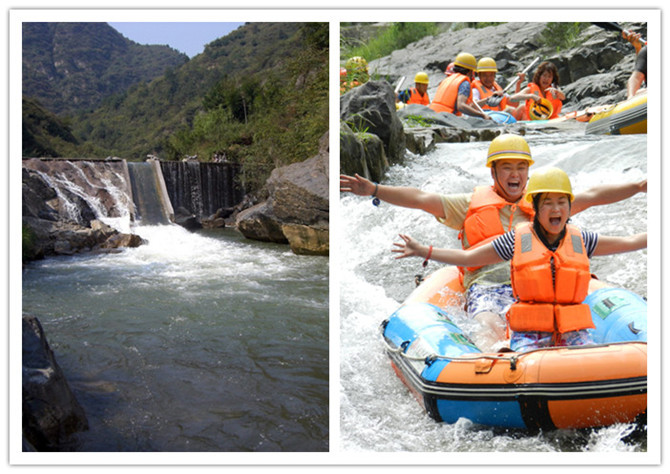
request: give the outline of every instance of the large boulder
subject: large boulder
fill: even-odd
[[[299,254],[328,255],[329,205],[329,163],[328,132],[320,140],[319,154],[305,161],[274,169],[265,186],[269,194],[269,199],[239,213],[236,218],[236,226],[241,233],[249,239],[289,244],[294,253]]]
[[[402,163],[405,152],[405,137],[402,123],[396,115],[395,95],[393,90],[387,81],[370,81],[349,91],[340,98],[340,119],[354,131],[362,132],[379,137],[383,144],[386,156],[390,164]]]
[[[68,439],[73,433],[88,429],[88,423],[84,410],[76,399],[51,349],[38,319],[29,315],[23,315],[22,330],[22,409],[24,449],[43,451],[54,451],[63,450],[68,443]]]
[[[244,210],[237,215],[236,222],[237,229],[247,238],[260,241],[282,243],[288,243],[288,240],[281,229],[281,223],[276,217],[273,212],[272,201],[266,201]]]
[[[352,175],[357,173],[375,182],[380,182],[389,165],[382,141],[378,136],[367,133],[354,133],[346,123],[341,122],[340,127],[340,172],[345,174]]]

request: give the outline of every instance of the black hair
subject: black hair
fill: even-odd
[[[455,65],[453,68],[454,72],[464,74],[462,75],[467,75],[473,70],[457,65]]]

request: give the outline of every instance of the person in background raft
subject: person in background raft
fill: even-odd
[[[486,57],[480,59],[477,64],[477,73],[478,77],[472,81],[473,94],[472,100],[485,110],[501,111],[512,114],[515,112],[519,104],[510,100],[510,96],[504,93],[502,87],[494,80],[498,71],[496,61],[492,58]],[[495,97],[503,97],[497,106],[493,106],[488,103],[488,98]],[[521,83],[524,79],[524,75],[520,73],[520,79],[516,85],[516,93],[520,92]]]
[[[646,88],[647,62],[647,49],[646,45],[643,46],[640,40],[641,36],[639,33],[633,33],[624,31],[622,34],[623,38],[630,42],[634,47],[636,51],[636,59],[634,69],[629,78],[627,84],[627,100],[636,95],[644,83]]]
[[[472,105],[472,90],[471,85],[477,65],[475,57],[468,53],[460,52],[454,61],[454,72],[441,82],[437,90],[434,98],[429,107],[436,112],[448,112],[459,116],[463,114],[482,118],[486,120],[493,120],[489,116]]]
[[[504,134],[495,138],[489,145],[486,166],[490,168],[493,185],[475,187],[472,192],[446,195],[423,191],[416,188],[376,184],[361,176],[340,175],[340,190],[360,196],[370,196],[393,205],[421,210],[433,215],[442,224],[458,231],[463,249],[484,244],[512,229],[517,224],[530,221],[534,214],[532,207],[523,199],[530,166],[534,163],[529,146],[523,137],[511,134]],[[490,349],[505,336],[505,313],[514,300],[510,285],[510,264],[500,264],[461,269],[468,315],[479,322],[483,328],[475,335],[477,346]],[[614,203],[646,191],[646,180],[636,183],[598,186],[576,195],[571,211],[573,215],[593,206]]]
[[[609,255],[647,248],[647,233],[618,237],[605,236],[580,230],[569,223],[572,202],[575,198],[568,175],[556,167],[533,173],[528,183],[525,201],[532,204],[534,215],[533,221],[519,224],[512,230],[484,245],[471,250],[451,249],[439,249],[422,245],[406,235],[399,234],[403,242],[393,244],[399,248],[391,251],[402,254],[396,258],[415,256],[455,265],[488,265],[511,260],[511,286],[516,301],[512,304],[506,317],[511,336],[510,347],[516,353],[545,347],[593,344],[588,328],[594,328],[589,305],[584,304],[591,278],[589,258],[595,255]]]
[[[558,71],[556,67],[553,63],[545,61],[539,65],[534,74],[531,82],[522,90],[513,97],[518,100],[525,100],[525,106],[517,108],[515,115],[516,120],[529,120],[538,118],[532,115],[531,109],[540,99],[544,99],[551,104],[551,114],[545,118],[549,119],[558,117],[562,107],[562,103],[565,98],[564,93],[558,89],[559,79]]]
[[[414,83],[415,81],[415,87],[409,88],[404,90],[399,93],[396,99],[396,102],[402,102],[406,104],[418,104],[427,106],[431,103],[427,92],[429,81],[428,75],[424,72],[418,72],[415,76]]]

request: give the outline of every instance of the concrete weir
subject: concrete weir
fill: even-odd
[[[38,172],[50,186],[55,189],[58,196],[58,212],[61,218],[87,226],[92,218],[112,219],[119,218],[145,225],[171,224],[175,222],[175,209],[179,208],[199,218],[208,217],[221,208],[232,207],[241,201],[244,195],[243,191],[236,183],[237,166],[229,163],[165,162],[153,159],[142,162],[131,162],[124,159],[92,160],[82,159],[31,158],[23,160],[23,167]]]

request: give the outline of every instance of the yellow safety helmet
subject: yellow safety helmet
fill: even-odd
[[[477,64],[477,73],[484,72],[498,72],[497,66],[495,60],[489,57],[484,57],[479,60]]]
[[[418,72],[415,76],[414,81],[415,83],[428,84],[429,84],[429,80],[428,75],[424,72]]]
[[[531,120],[543,120],[547,119],[552,116],[553,110],[553,106],[549,99],[541,98],[532,104],[529,110],[529,116]]]
[[[525,198],[527,202],[532,202],[534,195],[541,193],[548,193],[548,192],[569,194],[571,203],[574,199],[574,196],[568,175],[562,170],[558,168],[546,168],[548,169],[539,170],[530,176],[526,189],[526,194]]]
[[[505,159],[520,159],[528,161],[530,167],[534,162],[531,155],[530,149],[525,139],[519,135],[509,134],[502,134],[494,139],[489,146],[486,166],[491,167],[494,161]]]
[[[463,67],[463,68],[475,71],[477,67],[477,62],[475,58],[472,54],[464,52],[460,52],[456,57],[454,61],[454,65]]]

